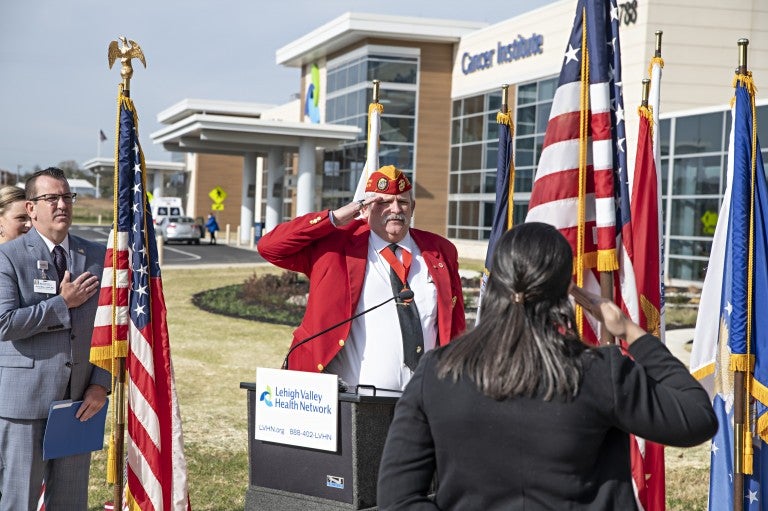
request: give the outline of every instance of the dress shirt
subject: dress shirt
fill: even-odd
[[[394,300],[353,320],[349,337],[344,347],[326,368],[326,372],[337,374],[349,385],[373,385],[380,389],[403,390],[412,376],[412,371],[404,364],[402,338]],[[414,298],[420,314],[425,352],[435,347],[437,336],[437,291],[420,251],[409,234],[398,245],[412,254],[412,263],[408,277],[409,288],[414,292]],[[365,278],[362,293],[355,312],[359,313],[392,297],[393,293],[390,281],[390,266],[379,253],[390,244],[374,233],[370,232]],[[401,259],[401,249],[397,254]]]
[[[67,268],[71,273],[72,269],[72,259],[69,250],[69,236],[67,236],[59,245],[64,249],[66,257],[67,264]],[[51,254],[52,259],[53,257],[53,250],[57,244],[52,241],[42,234],[38,232],[48,249]],[[54,273],[55,276],[55,268],[50,268]]]

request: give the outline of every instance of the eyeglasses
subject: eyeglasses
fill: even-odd
[[[52,205],[58,204],[59,200],[63,200],[65,204],[74,204],[76,201],[77,193],[69,193],[67,194],[46,194],[31,198],[30,201],[44,201]]]

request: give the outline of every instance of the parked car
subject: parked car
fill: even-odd
[[[161,235],[164,243],[168,243],[172,241],[186,242],[190,244],[199,244],[200,240],[201,226],[197,224],[191,217],[179,216],[166,216],[160,218],[156,226],[156,233]]]

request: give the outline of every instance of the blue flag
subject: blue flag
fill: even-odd
[[[762,510],[764,501],[768,506],[768,485],[762,485],[762,474],[768,474],[768,451],[761,455],[768,434],[766,408],[768,401],[768,267],[768,193],[759,143],[755,136],[754,99],[751,76],[738,75],[730,141],[728,186],[719,221],[727,222],[724,244],[713,242],[712,252],[724,249],[720,295],[720,324],[717,332],[710,332],[711,336],[700,335],[695,339],[695,343],[717,342],[713,350],[714,366],[714,408],[721,426],[712,441],[709,510],[733,510],[734,494],[733,478],[734,472],[734,398],[739,394],[734,387],[733,369],[746,371],[744,395],[749,396],[745,424],[747,450],[753,449],[753,459],[745,459],[745,472],[753,472],[744,476],[744,510]],[[706,287],[706,280],[702,295],[717,292]],[[710,264],[708,272],[721,271]],[[714,311],[699,310],[699,314],[710,314]]]
[[[512,123],[510,114],[501,112],[496,115],[499,126],[499,136],[496,181],[496,192],[494,214],[491,233],[488,244],[484,270],[482,278],[477,311],[477,321],[479,321],[482,299],[492,266],[493,256],[495,245],[501,236],[512,227],[513,196],[514,184],[514,171]]]

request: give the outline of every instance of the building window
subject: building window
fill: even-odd
[[[449,189],[449,217],[448,236],[453,238],[479,240],[486,239],[490,236],[494,212],[496,187],[496,170],[498,154],[498,127],[496,115],[501,105],[501,92],[490,92],[453,101],[452,112],[451,157]],[[557,84],[556,77],[519,85],[516,92],[517,104],[512,113],[515,130],[514,148],[515,170],[513,220],[515,224],[523,222],[526,214],[536,166],[541,151],[551,106]],[[469,215],[464,207],[464,202],[474,202],[480,205],[476,214]]]
[[[501,104],[501,92],[491,92],[454,101],[452,107],[451,156],[449,175],[449,214],[448,237],[475,240],[487,239],[490,235],[493,217],[498,146],[498,126],[496,122],[496,116]]]
[[[355,54],[327,63],[326,123],[357,126],[361,129],[357,140],[345,144],[339,149],[326,151],[324,155],[323,172],[323,207],[337,207],[350,201],[364,168],[367,149],[367,131],[368,107],[372,99],[372,80],[377,79],[381,82],[379,100],[384,108],[381,121],[379,165],[394,165],[402,170],[413,180],[414,156],[414,145],[416,134],[418,56],[398,55],[387,55],[383,49],[377,47],[375,52],[366,47]],[[402,53],[404,49],[392,50]]]
[[[671,281],[696,282],[703,281],[711,249],[713,235],[726,185],[728,134],[730,127],[730,117],[725,110],[709,113],[680,116],[660,121],[660,139],[662,191],[662,217],[664,221],[663,231],[665,240],[665,277]]]

